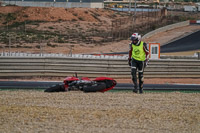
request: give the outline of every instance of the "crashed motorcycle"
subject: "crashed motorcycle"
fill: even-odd
[[[108,77],[98,77],[93,80],[88,79],[90,78],[84,77],[80,78],[76,77],[68,77],[66,78],[65,78],[62,84],[58,84],[50,87],[45,90],[44,92],[62,92],[75,91],[92,92],[105,92],[112,89],[116,86],[117,82],[113,79]]]

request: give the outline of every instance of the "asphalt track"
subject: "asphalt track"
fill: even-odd
[[[161,47],[161,53],[176,52],[180,52],[189,51],[196,50],[200,49],[200,30],[198,31],[193,33],[187,36],[174,41],[162,46]]]
[[[60,84],[62,84],[62,82],[58,82],[38,81],[0,81],[0,88],[1,90],[8,89],[42,89],[46,89],[53,85]],[[155,91],[200,91],[200,84],[144,84],[144,90]],[[119,83],[112,89],[115,90],[132,90],[133,88],[133,84]]]

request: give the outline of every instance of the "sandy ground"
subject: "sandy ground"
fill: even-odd
[[[189,133],[200,133],[200,99],[199,101],[200,93],[181,93],[177,92],[171,93],[146,93],[142,95],[125,92],[87,93],[78,92],[56,93],[46,93],[39,91],[0,91],[0,132],[5,133],[17,132],[21,133],[23,132],[30,133],[41,132],[56,133],[54,132],[63,133],[91,133],[97,132],[100,133],[147,133]]]

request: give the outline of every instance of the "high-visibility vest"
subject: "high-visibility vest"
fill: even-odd
[[[136,60],[141,61],[145,61],[146,57],[145,50],[144,52],[143,46],[143,42],[141,41],[139,46],[132,44],[132,58],[134,58]]]

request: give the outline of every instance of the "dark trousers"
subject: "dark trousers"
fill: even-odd
[[[138,87],[137,78],[137,72],[138,70],[139,85],[139,89],[142,90],[143,88],[143,84],[144,80],[143,79],[144,65],[144,61],[140,61],[133,59],[131,61],[131,71],[132,79],[134,86],[134,87],[137,91]]]

